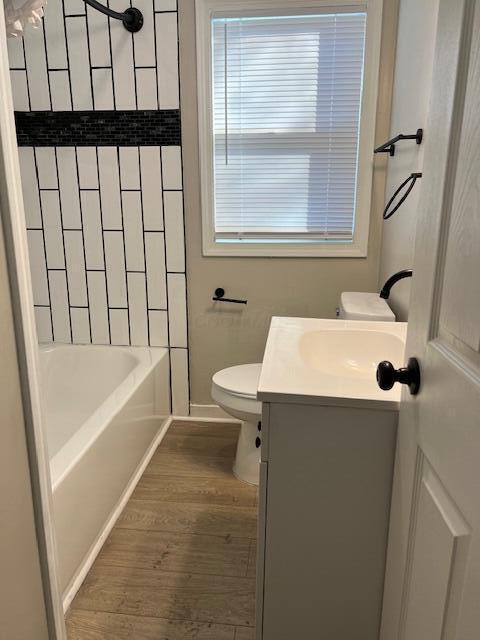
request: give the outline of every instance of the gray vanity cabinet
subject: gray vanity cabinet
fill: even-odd
[[[257,640],[377,640],[379,631],[398,411],[372,408],[355,408],[283,402],[263,404],[257,586]]]

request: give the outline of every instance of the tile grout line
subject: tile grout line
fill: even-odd
[[[87,297],[89,327],[90,343],[93,343],[92,322],[92,315],[90,301],[90,296],[87,264],[85,235],[84,214],[80,186],[80,180],[78,160],[77,149],[76,147],[71,147],[73,148],[75,168],[77,183],[80,217],[82,237],[83,251],[85,271],[85,282]]]
[[[183,233],[184,279],[185,277],[185,289],[184,293],[185,299],[185,316],[186,334],[187,356],[187,378],[186,382],[187,386],[187,412],[190,416],[191,380],[191,372],[189,330],[189,311],[188,288],[187,265],[186,219],[185,210],[185,196],[184,189],[185,185],[184,172],[183,145],[182,130],[180,125],[180,152],[182,195],[182,211]],[[180,37],[178,0],[177,0],[176,7],[177,48],[177,76],[178,90],[179,110],[181,115],[182,102],[181,104],[180,62]]]
[[[57,148],[53,147],[57,185],[57,190],[56,188],[60,217],[60,222],[62,239],[64,263],[65,267],[65,278],[67,297],[68,313],[70,336],[70,342],[73,343],[73,331],[70,300],[71,299],[70,294],[69,271],[67,261],[65,238],[65,230],[63,220],[63,210],[60,195],[60,187],[58,165]]]
[[[111,318],[110,315],[110,298],[108,278],[107,259],[105,244],[104,215],[104,204],[102,196],[100,173],[99,148],[102,147],[95,146],[96,170],[96,174],[98,186],[97,195],[98,193],[98,201],[100,213],[100,219],[102,243],[103,258],[105,277],[105,285],[106,305],[107,307],[106,312],[108,323],[109,343],[112,344]]]
[[[123,250],[123,265],[125,272],[126,297],[128,326],[128,344],[132,345],[131,332],[131,319],[129,299],[129,285],[127,269],[126,254],[125,229],[124,218],[124,212],[121,171],[120,158],[120,148],[118,145],[116,148],[117,154],[116,152],[118,167],[118,175],[120,195],[120,204],[122,232]],[[112,72],[112,80],[113,78],[113,70]]]
[[[41,195],[39,172],[38,167],[37,154],[35,148],[32,146],[32,153],[36,177],[38,197],[40,214],[42,229],[43,251],[43,255],[48,296],[50,312],[51,331],[52,341],[54,341],[54,327],[52,305],[52,300],[50,280],[47,263],[44,216],[43,205]]]

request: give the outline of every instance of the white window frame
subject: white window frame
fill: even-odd
[[[310,256],[327,257],[367,258],[373,174],[373,155],[376,121],[382,25],[383,0],[196,0],[197,87],[198,95],[199,156],[200,166],[203,255],[208,256],[306,257]],[[353,241],[340,242],[316,241],[298,243],[294,242],[221,242],[215,241],[214,198],[214,146],[212,97],[213,93],[211,20],[215,17],[238,17],[244,15],[275,15],[279,12],[292,15],[310,14],[325,9],[343,11],[367,11],[365,50],[365,65],[360,126],[355,221]]]

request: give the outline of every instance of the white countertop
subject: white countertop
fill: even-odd
[[[264,356],[257,396],[262,402],[278,402],[299,403],[398,410],[401,394],[401,385],[397,384],[389,391],[381,391],[376,382],[376,365],[383,360],[390,360],[396,368],[403,366],[407,323],[391,322],[374,322],[304,318],[273,317],[271,323]]]

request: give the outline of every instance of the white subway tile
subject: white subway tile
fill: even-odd
[[[140,189],[139,151],[137,147],[119,147],[120,169],[120,173],[121,189]]]
[[[184,228],[183,213],[183,196],[182,192],[176,191],[164,191],[164,203],[165,225],[166,245],[167,267],[167,271],[178,272],[185,272]]]
[[[72,341],[76,344],[88,344],[91,342],[90,329],[90,321],[88,308],[70,308],[72,331]]]
[[[134,48],[135,66],[150,66],[155,67],[156,63],[153,5],[152,0],[135,0],[135,7],[139,9],[142,13],[144,18],[144,23],[140,32],[133,38]]]
[[[120,194],[118,156],[116,147],[98,147],[98,157],[100,180],[100,189],[102,209],[103,223],[104,229],[122,229],[122,218]]]
[[[42,230],[28,230],[27,234],[29,253],[29,257],[34,303],[36,305],[49,305],[50,303],[46,264],[45,252],[43,234]]]
[[[59,195],[58,191],[40,191],[43,216],[45,242],[47,261],[47,265],[49,269],[65,269],[64,249],[61,217]]]
[[[142,184],[143,213],[144,217],[144,227],[146,231],[159,231],[163,230],[163,210],[162,187],[162,178],[160,156],[160,147],[140,147],[140,160]]]
[[[80,189],[98,189],[98,177],[97,166],[96,147],[77,147],[77,154],[79,177]]]
[[[150,346],[164,347],[168,347],[168,319],[166,311],[152,310],[148,310],[150,342]]]
[[[130,345],[129,331],[128,311],[125,309],[109,309],[110,319],[111,341],[111,345]]]
[[[70,84],[68,71],[61,70],[49,71],[52,106],[53,111],[71,111],[72,109],[70,90]]]
[[[114,108],[113,88],[112,79],[112,69],[92,69],[92,78],[94,101],[94,110],[113,110]]]
[[[48,275],[49,277],[51,302],[53,329],[53,340],[56,342],[71,343],[70,317],[69,312],[67,283],[65,271],[49,271]]]
[[[23,46],[23,37],[18,37],[16,38],[7,38],[8,55],[9,63],[10,68],[17,68],[15,69],[25,68],[25,60]]]
[[[115,20],[110,21],[113,73],[115,97],[115,105],[117,110],[136,110],[134,67],[132,37],[130,33],[125,29],[121,21]],[[120,12],[124,11],[125,5],[124,0],[110,0],[109,4],[110,8]]]
[[[24,204],[26,223],[27,228],[40,228],[42,225],[38,187],[38,183],[35,162],[34,152],[32,147],[18,147],[21,175],[22,189]]]
[[[186,283],[184,274],[167,274],[168,292],[170,344],[171,347],[187,347],[187,324],[186,301]]]
[[[125,238],[126,265],[127,271],[144,271],[145,267],[142,216],[141,201],[140,192],[132,191],[122,192],[123,214]]]
[[[65,29],[63,13],[60,2],[58,3],[49,3],[45,6],[45,10],[43,22],[45,31],[45,37],[47,53],[47,65],[49,69],[68,69],[68,64],[65,33]]]
[[[64,0],[65,15],[85,15],[86,11],[86,6],[84,0]]]
[[[58,188],[57,173],[55,153],[55,149],[52,147],[36,147],[35,152],[39,185],[41,189],[54,189]]]
[[[32,110],[50,110],[51,106],[50,99],[44,39],[43,24],[41,23],[37,29],[28,29],[28,37],[24,38],[25,55],[30,97],[30,105]]]
[[[106,289],[105,273],[100,271],[95,272],[91,271],[87,273],[89,297],[90,315],[92,338],[92,343],[97,344],[109,344],[110,340],[108,317],[108,313]]]
[[[185,349],[170,349],[171,367],[172,406],[172,414],[176,416],[189,416],[189,394],[188,371],[188,351]]]
[[[17,111],[30,111],[29,102],[26,71],[24,70],[13,70],[10,72],[12,93],[14,109]]]
[[[105,264],[104,262],[103,243],[99,191],[81,191],[81,200],[83,223],[86,263],[86,269],[104,269]]]
[[[110,307],[127,307],[127,296],[125,267],[124,244],[123,233],[118,231],[104,231],[106,269],[108,289],[108,298]]]
[[[182,189],[182,171],[181,150],[180,146],[162,146],[162,160],[163,182],[163,188],[166,190]]]
[[[90,60],[93,67],[107,67],[111,66],[110,44],[109,38],[108,19],[101,13],[97,10],[87,6],[88,32],[89,36]]]
[[[154,110],[158,109],[157,73],[155,68],[144,68],[135,70],[137,93],[138,110]]]
[[[155,0],[154,5],[155,12],[156,11],[176,11],[177,9],[177,0]]]
[[[73,106],[74,110],[90,110],[93,108],[87,36],[86,17],[68,17],[66,20],[66,28],[72,88]]]
[[[145,252],[147,275],[147,283],[148,309],[167,309],[166,284],[165,261],[164,233],[147,233],[145,235]]]
[[[156,35],[158,70],[158,79],[159,105],[160,109],[179,109],[178,57],[177,28],[177,13],[160,13],[155,15],[156,23]]]
[[[64,236],[66,260],[70,305],[77,306],[88,306],[87,290],[86,285],[86,277],[83,240],[81,231],[73,231],[65,230]]]
[[[145,274],[141,273],[127,273],[128,283],[128,288],[130,323],[131,344],[138,346],[148,346],[148,325],[146,301],[146,291]]]
[[[34,307],[35,319],[37,334],[37,336],[39,343],[47,343],[52,342],[53,338],[52,333],[52,327],[51,314],[50,307]]]
[[[80,202],[76,156],[76,152],[74,147],[57,147],[56,151],[57,155],[58,177],[62,210],[62,216],[64,228],[69,229],[80,229],[82,225],[81,221]]]

